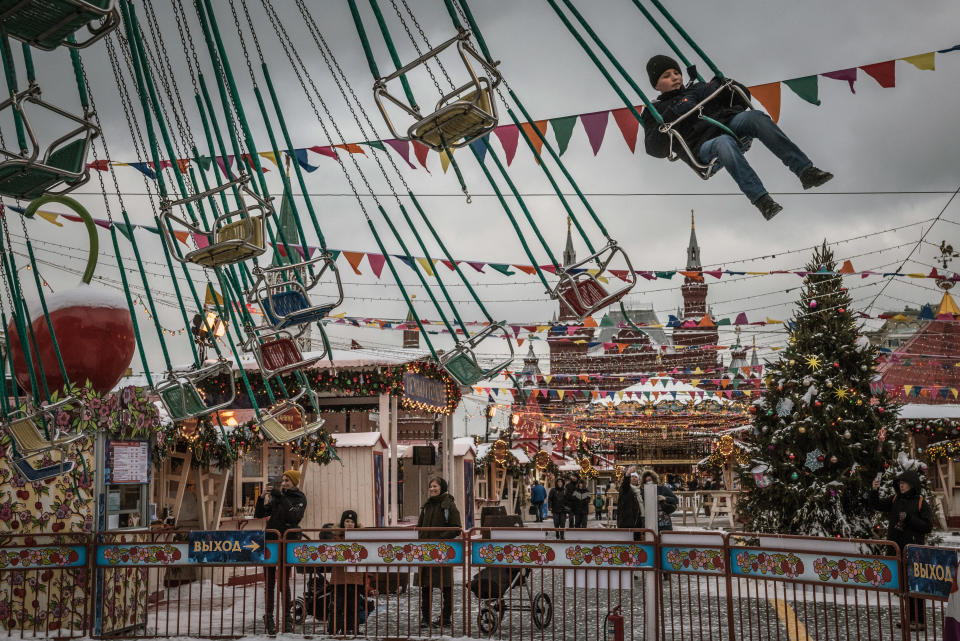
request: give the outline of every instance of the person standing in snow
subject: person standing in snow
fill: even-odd
[[[922,545],[927,534],[932,531],[933,519],[931,507],[922,497],[920,478],[916,471],[909,469],[899,475],[894,486],[894,496],[887,498],[881,498],[879,493],[881,482],[879,477],[874,480],[868,501],[871,508],[886,513],[888,518],[887,539],[899,545],[901,556],[906,546],[912,544]],[[909,598],[909,620],[910,630],[926,630],[924,603],[922,599]]]
[[[535,511],[535,522],[543,522],[543,505],[547,495],[546,490],[539,480],[535,480],[531,490],[531,503]]]
[[[558,477],[555,482],[555,487],[550,490],[548,497],[548,506],[553,518],[554,528],[557,530],[555,534],[557,539],[562,539],[566,518],[566,504],[564,488],[564,480]]]
[[[298,487],[301,473],[297,470],[291,469],[283,473],[279,486],[275,482],[267,494],[261,494],[255,506],[255,518],[268,518],[266,525],[266,540],[278,540],[278,535],[270,530],[278,530],[281,538],[287,530],[296,529],[304,516],[307,505],[306,497]],[[275,607],[275,594],[277,579],[277,568],[268,565],[265,572],[265,614],[263,619],[268,634],[276,634],[277,628],[274,617]],[[283,577],[283,632],[293,632],[293,623],[291,607],[292,601],[288,585],[289,579],[288,575]],[[298,533],[293,533],[288,538],[299,538]]]
[[[675,494],[668,484],[659,484],[659,478],[656,472],[651,469],[646,469],[640,474],[641,486],[651,482],[657,486],[658,516],[658,531],[673,530],[672,521],[670,515],[677,510],[679,501]]]
[[[591,496],[584,479],[580,479],[577,483],[573,491],[568,498],[571,508],[572,514],[571,528],[586,528],[588,519]]]
[[[640,475],[634,471],[625,476],[619,490],[617,508],[617,527],[627,529],[644,528],[644,510],[643,491],[640,482]],[[634,540],[642,540],[642,533],[634,533]]]
[[[420,567],[418,571],[420,591],[421,611],[420,628],[432,628],[452,627],[453,593],[453,567],[444,563],[442,567]],[[448,528],[442,531],[430,530],[419,530],[418,539],[454,539],[461,535],[461,516],[453,496],[449,494],[447,481],[440,477],[432,477],[428,483],[428,498],[422,507],[417,525],[418,528]],[[435,587],[441,590],[441,616],[431,620],[432,600],[432,592]]]

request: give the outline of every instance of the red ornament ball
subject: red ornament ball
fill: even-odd
[[[816,308],[818,303],[817,302],[816,300],[811,300],[809,304],[809,307],[812,308]]]
[[[842,314],[845,313],[845,309],[843,308],[839,308],[838,311],[838,313]]]
[[[821,401],[817,400],[814,403],[815,407],[821,407],[822,405]]]

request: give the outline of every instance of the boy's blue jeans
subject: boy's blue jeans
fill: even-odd
[[[727,126],[741,138],[758,139],[794,173],[799,176],[801,172],[812,166],[812,162],[787,136],[769,116],[759,110],[747,110],[734,116]],[[751,202],[755,202],[767,192],[761,181],[746,159],[734,138],[726,133],[707,141],[701,145],[698,155],[701,162],[708,163],[714,158],[718,158],[718,163],[728,171]]]

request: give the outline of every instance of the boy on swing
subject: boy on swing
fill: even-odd
[[[793,172],[798,176],[804,189],[818,187],[833,178],[832,174],[816,168],[810,160],[765,113],[751,109],[738,91],[732,88],[703,105],[702,114],[723,124],[741,138],[749,140],[757,138]],[[783,209],[769,194],[746,159],[736,139],[708,121],[692,115],[677,124],[675,129],[684,139],[693,155],[700,163],[708,164],[714,160],[731,174],[741,190],[768,221]],[[662,116],[665,123],[671,123],[689,111],[720,87],[721,80],[716,78],[708,83],[696,82],[685,88],[679,64],[667,55],[655,55],[646,64],[650,83],[661,94],[653,105]],[[666,158],[670,152],[670,136],[660,131],[660,126],[648,109],[642,113],[646,152],[653,157]],[[746,87],[736,84],[748,96]]]

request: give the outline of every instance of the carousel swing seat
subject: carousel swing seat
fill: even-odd
[[[266,334],[252,336],[245,346],[246,350],[252,352],[264,377],[269,378],[292,371],[305,368],[321,360],[327,354],[308,358],[304,357],[293,335],[285,330]]]
[[[166,379],[155,386],[155,390],[170,417],[175,421],[181,421],[208,414],[231,405],[235,399],[236,390],[231,367],[228,361],[222,359],[206,367],[170,371]],[[220,403],[208,403],[197,387],[198,382],[224,375],[228,378],[228,393]]]
[[[389,75],[378,79],[374,86],[375,100],[392,134],[398,139],[417,141],[437,151],[460,148],[493,130],[498,122],[496,102],[493,92],[502,79],[494,64],[487,63],[469,44],[470,32],[461,28],[458,34]],[[443,52],[454,44],[469,77],[463,84],[442,95],[431,113],[424,116],[417,105],[412,105],[390,93],[387,87],[389,83],[437,59]],[[387,110],[385,101],[395,105],[415,121],[407,128],[405,134],[395,126]],[[479,65],[481,72],[476,71],[471,61]]]
[[[14,442],[16,453],[10,458],[28,481],[41,480],[68,473],[74,468],[75,462],[67,460],[69,445],[85,437],[84,433],[64,433],[57,428],[54,418],[54,411],[69,404],[73,399],[69,397],[58,402],[45,406],[30,414],[22,411],[15,412],[5,427]],[[60,453],[60,462],[36,468],[29,464],[28,459],[55,450]],[[44,421],[55,431],[52,439],[45,437],[37,421]],[[14,418],[18,414],[22,414],[21,418]]]
[[[341,277],[331,254],[325,252],[315,258],[299,263],[263,268],[256,266],[253,270],[256,280],[247,297],[249,302],[259,302],[266,321],[274,330],[278,330],[306,325],[323,320],[330,312],[341,304],[344,297]],[[332,272],[338,292],[337,298],[319,303],[312,302],[309,293],[318,283],[328,269]],[[315,274],[308,276],[309,267],[318,262],[323,262],[323,267]],[[301,270],[303,276],[303,284],[288,273]],[[280,281],[273,285],[269,281]]]
[[[734,99],[739,99],[750,108],[751,102],[750,96],[731,79],[726,79],[718,88],[692,108],[671,122],[661,124],[659,130],[669,136],[670,143],[667,156],[670,161],[682,160],[692,168],[701,179],[707,180],[721,169],[717,158],[713,158],[707,163],[701,162],[682,135],[677,131],[676,126],[689,118],[696,117],[713,125],[728,135],[734,138],[742,151],[746,152],[751,147],[751,139],[742,139],[725,125],[703,114],[703,110],[708,104],[725,92],[729,91],[731,104]]]
[[[505,320],[497,323],[492,323],[479,332],[468,338],[459,342],[454,349],[441,355],[439,360],[440,364],[461,386],[468,387],[481,380],[487,379],[499,373],[509,366],[514,357],[513,344],[505,326]],[[481,365],[475,351],[476,346],[498,331],[506,339],[510,352],[509,357],[496,363],[493,367],[485,367]]]
[[[258,425],[260,430],[277,443],[281,444],[304,438],[320,430],[324,424],[324,420],[320,418],[313,422],[307,424],[304,411],[300,404],[292,400],[285,400],[280,403],[261,419]],[[297,415],[300,427],[290,429],[283,423],[286,415]]]
[[[29,149],[18,153],[0,148],[0,194],[23,200],[32,200],[46,193],[65,194],[86,183],[89,178],[89,171],[86,166],[88,152],[94,138],[99,135],[99,129],[87,118],[78,117],[42,100],[40,88],[33,84],[29,88],[0,103],[0,113],[10,108],[20,117],[29,141]],[[75,125],[70,130],[47,145],[42,154],[37,136],[26,108],[27,104],[46,110]]]
[[[606,247],[571,265],[566,266],[556,272],[560,279],[551,296],[559,301],[562,307],[576,315],[580,321],[598,311],[622,299],[636,285],[637,277],[625,252],[611,239]],[[610,291],[597,277],[607,270],[611,262],[620,255],[626,265],[625,273],[627,280],[623,286]],[[594,263],[598,266],[592,270],[584,266],[590,263]]]
[[[62,45],[74,48],[84,48],[103,37],[119,24],[119,14],[115,7],[115,0],[0,0],[0,22],[10,36],[37,48],[50,51]],[[90,37],[80,42],[71,42],[67,39],[85,26],[89,29]]]
[[[250,177],[244,174],[236,179],[215,188],[178,200],[163,200],[161,204],[162,232],[169,251],[180,263],[193,263],[209,269],[230,265],[260,256],[266,251],[265,238],[265,217],[274,213],[269,201],[260,197],[247,187]],[[173,213],[175,207],[190,206],[206,198],[210,198],[230,188],[236,188],[238,208],[217,216],[209,229],[199,228]],[[170,227],[173,222],[187,228],[196,239],[205,238],[208,243],[182,256],[179,245]]]

